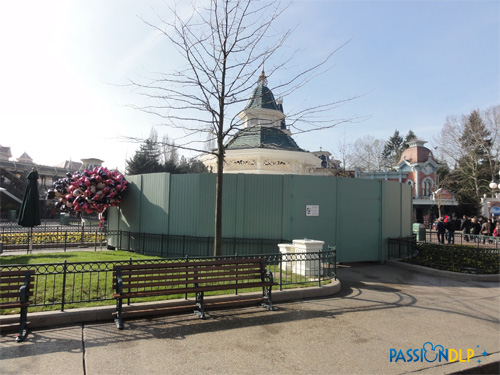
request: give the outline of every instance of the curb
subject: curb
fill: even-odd
[[[114,305],[85,308],[70,309],[66,311],[55,311],[28,313],[29,329],[38,328],[53,327],[72,324],[76,324],[102,322],[113,322],[113,314],[116,309]],[[178,299],[166,301],[149,302],[132,304],[123,306],[123,310],[126,314],[126,318],[164,315],[166,311],[171,310],[177,312],[191,312],[196,301],[192,298],[187,300],[183,299]],[[297,300],[309,298],[317,298],[330,296],[338,293],[341,289],[341,285],[340,280],[332,280],[332,283],[319,287],[311,287],[272,291],[273,303]],[[230,303],[250,306],[256,302],[247,300],[260,298],[263,294],[256,292],[233,295],[213,296],[205,297],[206,304],[228,304]],[[19,322],[19,314],[0,317],[0,324],[15,324]]]
[[[394,266],[405,269],[411,270],[430,275],[443,277],[456,280],[463,281],[495,282],[500,282],[500,274],[492,274],[484,275],[461,273],[449,271],[435,269],[427,267],[403,262],[399,260],[388,260],[386,264]]]

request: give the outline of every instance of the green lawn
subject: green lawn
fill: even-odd
[[[158,257],[143,255],[125,251],[74,251],[70,252],[43,253],[24,255],[0,256],[0,265],[17,264],[33,264],[56,263],[62,263],[66,260],[68,262],[89,262],[108,261],[129,260],[131,257],[133,260],[140,259],[158,259]]]

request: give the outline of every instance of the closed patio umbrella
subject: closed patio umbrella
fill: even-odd
[[[18,224],[24,227],[31,227],[29,242],[29,246],[28,250],[31,250],[32,246],[32,239],[33,227],[41,224],[40,217],[40,206],[38,188],[38,173],[34,167],[27,177],[28,181],[20,210]]]

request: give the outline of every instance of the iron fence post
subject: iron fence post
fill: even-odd
[[[238,255],[236,252],[234,255],[234,259],[237,259]],[[238,295],[238,290],[236,287],[235,291],[235,295]],[[236,284],[238,284],[238,280],[236,280]],[[236,276],[238,277],[238,273]]]
[[[64,252],[66,252],[67,242],[67,230],[65,231],[64,240]]]
[[[189,255],[185,255],[186,261],[187,262],[189,262]],[[186,271],[186,283],[189,281],[188,280],[188,271]],[[185,293],[185,300],[189,299],[188,298],[188,293]],[[187,287],[187,283],[186,285],[186,289]]]
[[[130,257],[129,260],[129,265],[132,265],[132,257]],[[127,298],[127,305],[130,305],[130,298],[131,297]]]
[[[318,287],[321,287],[321,260],[322,254],[321,256],[321,252],[322,251],[318,252]]]
[[[66,283],[67,265],[67,260],[64,260],[63,269],[63,275],[62,292],[61,311],[64,311],[65,303],[65,299]]]
[[[29,254],[29,249],[30,237],[30,233],[28,230],[27,237],[27,253],[25,254]]]
[[[282,291],[282,278],[283,260],[283,255],[285,254],[280,253],[279,256],[279,290]]]

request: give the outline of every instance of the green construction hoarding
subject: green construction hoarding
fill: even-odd
[[[411,221],[412,203],[410,186],[398,182],[319,176],[229,174],[224,176],[223,203],[223,238],[284,239],[288,241],[305,238],[324,241],[326,245],[337,246],[337,258],[339,262],[370,261],[383,261],[387,259],[387,238],[411,236],[412,232]],[[129,186],[126,197],[120,207],[110,210],[108,227],[110,231],[125,231],[137,233],[151,233],[161,235],[181,235],[197,237],[211,237],[214,233],[216,174],[171,175],[167,173],[141,175],[128,176]],[[117,246],[117,237],[112,235],[108,240],[111,246]]]

